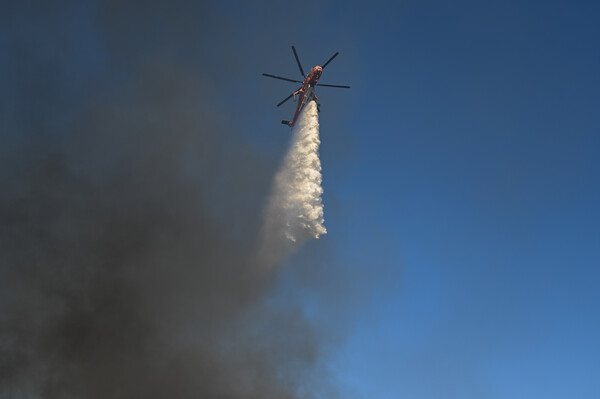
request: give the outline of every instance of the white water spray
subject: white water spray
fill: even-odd
[[[323,192],[322,185],[321,165],[319,157],[319,127],[317,106],[314,101],[310,101],[305,107],[292,130],[292,143],[280,169],[275,176],[272,194],[266,212],[263,243],[263,253],[268,250],[276,257],[280,257],[284,253],[297,248],[309,239],[317,239],[327,232],[324,226],[323,207],[321,196]],[[279,248],[287,249],[280,253]]]

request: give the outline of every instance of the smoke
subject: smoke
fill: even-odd
[[[3,98],[0,155],[0,398],[236,398],[316,398],[328,379],[321,366],[322,337],[298,306],[272,305],[269,300],[279,269],[274,252],[288,250],[271,240],[269,258],[256,257],[256,244],[263,239],[261,215],[273,177],[275,162],[253,149],[228,122],[230,113],[211,98],[216,91],[206,72],[180,60],[201,34],[194,30],[206,12],[195,1],[164,10],[156,4],[142,10],[131,2],[100,2],[99,15],[68,1],[64,6],[52,8],[52,18],[25,6],[7,28],[9,62],[0,78],[11,94]],[[322,213],[309,214],[299,203],[294,203],[298,218],[288,220],[297,243],[322,233]],[[91,55],[96,44],[80,32],[89,12],[100,27],[87,35],[106,45],[103,67]],[[159,50],[146,37],[161,37]],[[310,209],[322,209],[319,202],[311,202]],[[23,30],[24,22],[38,30]],[[298,174],[299,182],[310,180]],[[298,199],[307,193],[299,190]]]
[[[304,108],[292,130],[292,142],[280,168],[275,176],[271,195],[265,215],[262,254],[272,261],[277,261],[283,255],[282,251],[292,251],[298,248],[309,239],[317,239],[327,232],[324,226],[323,207],[321,196],[323,192],[322,186],[321,163],[319,157],[319,147],[320,143],[319,134],[318,109],[315,101],[310,101]]]

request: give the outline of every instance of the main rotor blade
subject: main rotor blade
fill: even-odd
[[[292,49],[296,60],[301,73],[303,78],[307,77],[306,76],[304,72],[298,57],[296,50],[294,46],[292,46]]]
[[[317,86],[331,87],[340,88],[350,88],[350,86],[340,85],[335,85],[323,84],[317,83]]]
[[[287,81],[299,83],[303,83],[303,82],[296,80],[291,79],[278,76],[264,73],[262,75],[264,76],[273,78]]]
[[[340,52],[336,52],[323,66],[322,64],[322,68],[325,68],[339,53]]]
[[[292,93],[278,104],[277,103],[277,107],[281,106],[284,103],[290,99],[293,95],[293,93]]]

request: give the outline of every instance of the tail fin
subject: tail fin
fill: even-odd
[[[287,125],[291,127],[291,125],[292,125],[290,121],[282,120],[281,123],[285,125]]]

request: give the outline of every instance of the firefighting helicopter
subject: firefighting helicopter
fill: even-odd
[[[282,124],[292,127],[295,123],[303,108],[309,101],[314,99],[318,105],[318,98],[315,93],[315,86],[342,88],[350,88],[350,86],[340,85],[333,85],[317,83],[324,69],[340,52],[336,52],[323,66],[314,66],[306,76],[305,75],[295,48],[293,45],[292,49],[300,71],[304,80],[302,81],[292,79],[270,74],[264,73],[261,75],[268,77],[302,84],[302,86],[276,105],[278,107],[293,97],[295,102],[298,95],[298,104],[295,113],[291,122],[290,121],[282,120]]]

